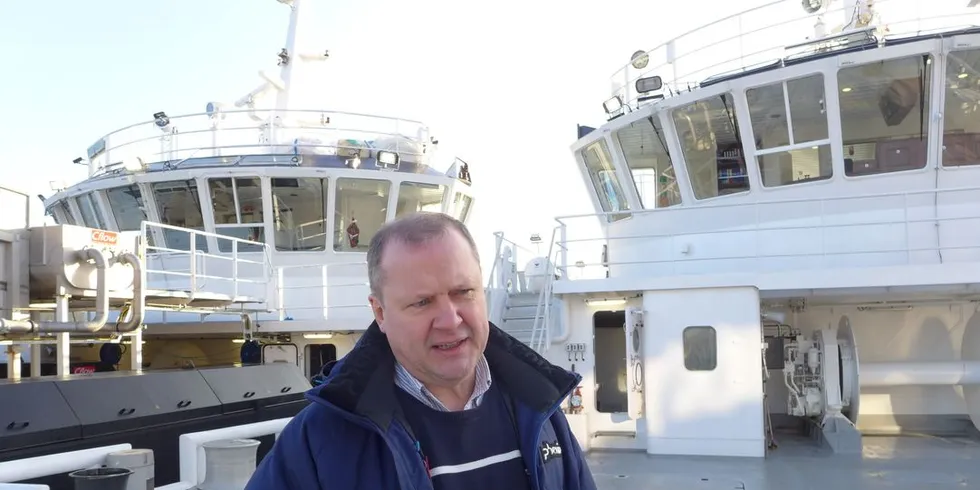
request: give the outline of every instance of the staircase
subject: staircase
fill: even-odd
[[[530,345],[535,321],[535,315],[538,308],[539,292],[520,292],[508,294],[502,318],[499,327],[513,337],[526,344]]]

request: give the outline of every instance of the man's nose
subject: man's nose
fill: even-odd
[[[463,322],[456,304],[449,297],[442,297],[438,302],[438,306],[435,317],[433,320],[433,327],[438,328],[453,329],[457,327]]]

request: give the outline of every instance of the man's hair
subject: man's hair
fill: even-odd
[[[371,239],[367,255],[369,282],[371,293],[381,300],[381,289],[384,278],[384,273],[381,266],[383,253],[388,245],[393,242],[405,244],[411,246],[420,246],[435,239],[443,237],[453,230],[459,232],[467,241],[478,264],[480,260],[476,244],[466,226],[458,220],[446,214],[430,212],[417,212],[398,218],[382,227]]]

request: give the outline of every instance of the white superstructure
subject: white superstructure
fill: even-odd
[[[613,95],[603,104],[610,119],[597,129],[579,126],[579,140],[571,147],[598,213],[558,218],[548,258],[538,258],[520,275],[524,262],[506,258],[513,247],[503,247],[491,284],[498,287],[491,308],[503,327],[519,333],[551,360],[583,374],[581,412],[569,415],[584,447],[636,449],[653,454],[764,457],[789,427],[817,436],[837,453],[861,452],[862,437],[872,433],[971,434],[980,421],[980,211],[980,11],[969,2],[893,0],[828,2],[776,1],[695,30],[650,51],[638,51],[613,78]]]

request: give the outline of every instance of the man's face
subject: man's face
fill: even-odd
[[[382,300],[372,295],[369,300],[381,330],[386,334],[396,359],[427,386],[454,387],[467,381],[475,372],[475,367],[486,346],[489,330],[486,305],[480,267],[468,243],[462,235],[453,230],[422,245],[412,246],[393,241],[385,249],[381,262],[384,279],[381,289]]]

